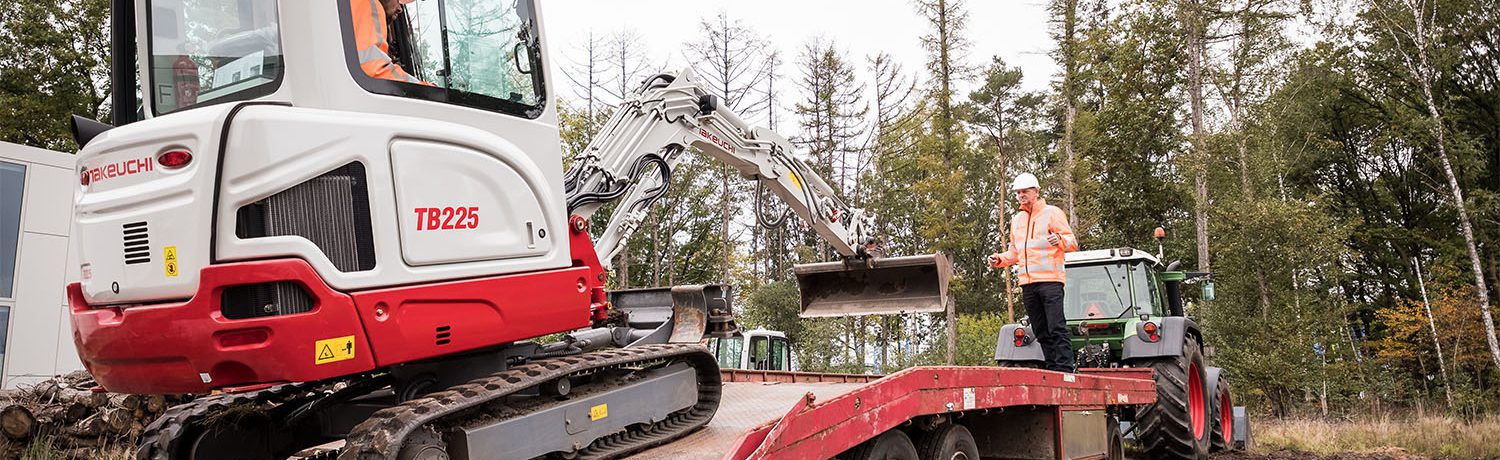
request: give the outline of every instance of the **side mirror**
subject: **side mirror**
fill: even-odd
[[[1201,283],[1201,294],[1200,299],[1204,301],[1213,301],[1215,298],[1215,293],[1214,282],[1211,280],[1207,280]]]

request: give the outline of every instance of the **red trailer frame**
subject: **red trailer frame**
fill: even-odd
[[[976,424],[1035,425],[1043,426],[1009,426],[993,428],[1032,430],[1031,436],[1015,435],[1043,445],[1019,448],[1050,450],[1058,459],[1068,458],[1069,433],[1064,424],[1068,414],[1101,414],[1108,408],[1149,404],[1155,402],[1156,392],[1151,369],[1085,369],[1076,374],[1017,368],[963,367],[911,367],[820,403],[811,392],[795,403],[785,416],[745,433],[725,454],[724,460],[783,458],[831,458],[889,430],[932,416],[974,417]],[[819,382],[835,381],[822,374],[796,373],[735,373],[734,378],[744,381]],[[1011,415],[999,416],[1009,410]]]

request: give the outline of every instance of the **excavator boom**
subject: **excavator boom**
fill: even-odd
[[[718,97],[697,82],[691,69],[649,78],[635,97],[625,102],[603,126],[564,176],[570,212],[587,218],[609,201],[620,200],[595,248],[606,268],[646,217],[652,203],[669,191],[672,168],[693,152],[702,153],[735,169],[741,177],[756,181],[757,186],[770,191],[842,257],[840,261],[794,266],[802,296],[802,316],[814,317],[943,311],[947,305],[947,285],[952,266],[943,254],[883,258],[874,231],[874,215],[845,203],[822,177],[794,155],[791,143],[777,133],[750,125],[720,103]],[[757,203],[755,213],[764,212]]]

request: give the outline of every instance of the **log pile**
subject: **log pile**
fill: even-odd
[[[0,459],[16,458],[36,442],[51,444],[48,448],[66,458],[92,458],[103,448],[130,442],[152,421],[163,413],[170,406],[184,402],[186,398],[114,394],[103,392],[86,372],[79,371],[16,390],[0,393]]]

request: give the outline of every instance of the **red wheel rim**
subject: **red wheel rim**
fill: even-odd
[[[1189,372],[1188,406],[1193,432],[1196,439],[1203,439],[1206,426],[1206,408],[1207,408],[1199,366],[1195,363],[1190,365]]]
[[[1227,389],[1220,393],[1220,411],[1222,435],[1226,444],[1231,443],[1233,434],[1232,432],[1233,424],[1233,407]]]

